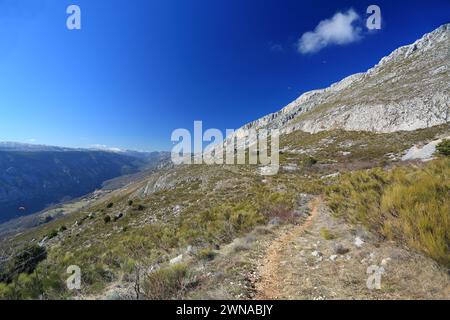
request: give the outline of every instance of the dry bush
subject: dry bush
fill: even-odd
[[[177,264],[156,271],[149,274],[145,282],[143,283],[142,288],[144,293],[144,297],[150,300],[167,300],[180,298],[181,296],[188,288],[192,284],[192,280],[189,275],[187,266],[184,264]]]
[[[290,208],[290,207],[282,205],[272,207],[268,212],[267,210],[266,215],[269,221],[275,218],[279,218],[281,221],[289,223],[294,223],[297,221],[298,217],[295,211]]]

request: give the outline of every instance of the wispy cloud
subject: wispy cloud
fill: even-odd
[[[283,52],[284,50],[283,46],[279,44],[271,43],[270,46],[270,50],[273,52]]]
[[[317,52],[326,47],[332,45],[343,45],[357,41],[362,37],[361,32],[361,28],[354,24],[359,20],[359,16],[352,8],[346,12],[337,12],[332,18],[321,21],[317,26],[314,31],[304,33],[298,41],[297,47],[299,52],[303,54],[313,53]]]

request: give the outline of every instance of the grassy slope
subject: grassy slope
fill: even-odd
[[[425,165],[401,167],[388,171],[379,168],[361,172],[349,173],[339,178],[335,185],[327,189],[327,200],[330,207],[335,213],[353,223],[361,223],[370,229],[376,231],[385,238],[396,241],[423,252],[450,269],[450,158],[443,158],[428,163]]]

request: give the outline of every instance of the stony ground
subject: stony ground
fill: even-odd
[[[309,204],[310,209],[308,218],[300,219],[297,225],[287,224],[271,225],[254,231],[246,237],[238,239],[231,244],[218,250],[218,256],[214,261],[198,266],[197,271],[201,276],[200,286],[188,294],[187,298],[202,299],[293,299],[297,300],[348,299],[450,299],[450,276],[432,260],[419,254],[378,238],[362,228],[351,226],[331,216],[329,211],[320,198],[315,198]],[[380,271],[380,288],[376,288],[375,273],[368,273],[368,268]],[[368,289],[368,282],[373,289]]]
[[[256,282],[256,299],[450,299],[450,287],[449,276],[431,260],[423,256],[391,243],[380,240],[361,228],[354,228],[330,216],[329,211],[319,199],[312,201],[311,217],[303,224],[293,227],[289,233],[282,234],[269,245],[258,269],[259,278]],[[369,289],[367,285],[368,279],[372,274],[367,274],[370,266],[375,270],[383,266],[384,271],[380,279],[380,289]],[[369,281],[369,285],[373,287],[375,282]]]

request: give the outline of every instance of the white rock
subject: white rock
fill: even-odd
[[[270,166],[265,166],[260,168],[260,175],[265,176],[269,176],[274,175],[278,172],[279,168],[278,166],[274,165],[268,165]]]
[[[327,175],[321,177],[321,179],[335,178],[336,177],[340,176],[340,172],[335,172],[337,173],[334,173]]]
[[[322,256],[322,253],[316,250],[312,252],[311,255],[315,257],[319,257]]]
[[[402,157],[402,161],[412,160],[419,159],[423,161],[429,160],[432,159],[434,153],[435,153],[437,145],[442,142],[442,138],[431,142],[421,147],[414,146],[408,150],[404,156]],[[448,140],[450,137],[447,137]]]
[[[364,241],[359,237],[356,237],[354,242],[355,246],[360,247],[362,247],[364,245]]]
[[[181,253],[180,255],[170,260],[170,263],[171,265],[176,264],[181,262],[183,258],[183,256]]]
[[[296,171],[298,168],[296,164],[289,164],[287,165],[286,165],[282,167],[283,169],[284,170],[290,172]]]
[[[386,266],[392,259],[390,258],[386,258],[382,260],[381,264],[382,266]]]

